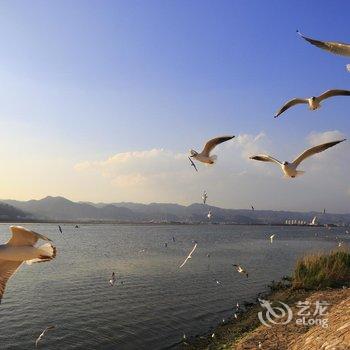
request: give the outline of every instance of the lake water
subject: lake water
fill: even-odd
[[[336,235],[345,242],[349,241],[344,228],[280,227],[254,226],[185,225],[161,226],[139,225],[80,225],[76,230],[72,224],[62,224],[63,234],[59,233],[57,224],[27,224],[26,227],[51,237],[58,250],[58,256],[54,261],[30,266],[24,264],[9,282],[0,309],[0,350],[33,349],[36,338],[47,325],[55,325],[56,329],[46,334],[40,345],[44,349],[139,349],[167,349],[179,347],[184,333],[189,337],[204,333],[227,317],[232,316],[236,302],[253,301],[258,293],[265,290],[268,283],[290,273],[298,256],[309,251],[329,250],[337,247]],[[180,270],[179,266],[193,246],[193,240],[199,242],[191,260]],[[10,236],[8,229],[9,224],[0,224],[0,242],[5,242]],[[235,263],[241,264],[249,271],[249,278],[239,275],[231,265]],[[118,281],[114,287],[109,286],[108,280],[114,270]],[[269,237],[273,233],[277,234],[274,243],[270,244]]]

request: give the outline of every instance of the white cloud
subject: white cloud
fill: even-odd
[[[116,201],[193,203],[200,200],[200,194],[205,188],[210,196],[210,203],[218,206],[242,208],[247,207],[253,202],[257,208],[300,209],[304,210],[311,209],[320,210],[319,205],[323,207],[333,207],[338,211],[348,210],[346,204],[349,198],[348,173],[350,161],[349,146],[345,142],[321,154],[322,158],[312,157],[301,165],[306,174],[296,180],[285,180],[279,168],[274,165],[250,160],[249,156],[260,153],[274,153],[278,145],[272,143],[264,132],[256,135],[241,134],[228,143],[218,146],[213,153],[218,155],[218,163],[214,166],[206,166],[198,163],[199,173],[195,172],[188,162],[187,155],[163,149],[154,149],[119,153],[98,161],[84,161],[75,165],[75,169],[82,179],[92,178],[96,184],[96,176],[101,179],[104,193],[108,192],[108,196]],[[328,131],[320,133],[313,132],[306,139],[305,148],[308,142],[312,145],[344,137],[337,131]]]
[[[307,139],[311,146],[314,146],[320,144],[337,140],[340,140],[345,138],[343,134],[340,131],[336,130],[332,130],[334,131],[318,132],[312,132],[308,135]]]

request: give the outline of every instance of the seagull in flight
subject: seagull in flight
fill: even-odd
[[[109,281],[110,286],[114,286],[116,282],[116,279],[115,272],[113,272]]]
[[[195,244],[191,251],[188,255],[184,261],[180,266],[181,269],[185,264],[186,264],[188,260],[192,258],[192,254],[193,254],[197,247],[197,243],[195,243]]]
[[[326,99],[331,97],[338,96],[350,96],[350,91],[346,90],[332,89],[333,90],[328,90],[318,96],[313,96],[309,98],[295,98],[285,103],[282,107],[276,114],[274,117],[275,119],[288,109],[298,104],[308,104],[310,110],[315,110],[320,108],[321,106],[321,102]]]
[[[230,140],[236,136],[221,136],[223,137],[218,137],[210,140],[206,143],[203,149],[200,153],[194,150],[190,150],[190,157],[194,159],[203,163],[210,164],[214,164],[218,156],[214,155],[210,155],[211,151],[218,145],[229,140]]]
[[[241,266],[236,264],[233,264],[234,268],[235,266],[238,273],[246,275],[247,279],[248,278],[248,274],[246,270]]]
[[[275,235],[275,234],[272,234],[270,237],[270,241],[272,245]]]
[[[60,225],[58,225],[58,226],[60,233],[63,233],[62,229]]]
[[[47,243],[39,247],[34,246],[40,238],[41,239],[50,242],[52,241],[50,239],[40,234],[20,226],[9,226],[12,233],[12,237],[6,244],[0,245],[0,303],[5,291],[7,281],[14,274],[25,260],[29,266],[33,263],[50,261],[56,257],[56,248],[51,243]]]
[[[315,46],[322,49],[334,54],[344,56],[350,56],[350,44],[340,42],[322,41],[314,39],[307,37],[297,30],[297,32],[302,38],[310,43]],[[346,65],[347,68],[350,72],[350,65]]]
[[[307,41],[313,45],[330,52],[334,54],[345,56],[350,56],[350,44],[338,42],[324,41],[322,41],[314,39],[304,36],[298,29],[297,32],[303,39]]]
[[[55,326],[49,326],[44,329],[44,330],[39,336],[36,340],[35,345],[37,349],[38,345],[38,344],[41,339],[42,341],[42,339],[47,331],[48,331],[52,330],[56,328]]]
[[[281,168],[285,176],[288,177],[294,178],[304,173],[304,171],[298,171],[297,168],[301,162],[310,157],[318,153],[322,152],[331,147],[346,140],[345,139],[329,142],[316,146],[306,150],[302,153],[290,163],[286,161],[282,163],[282,162],[273,157],[269,155],[258,155],[250,157],[250,159],[259,161],[268,162],[272,162],[278,164]]]
[[[207,193],[204,189],[202,196],[203,204],[206,204],[206,201],[208,197]]]
[[[253,211],[255,210],[254,206],[251,205],[252,212]]]
[[[188,158],[192,167],[194,167],[195,171],[198,172],[198,170],[195,164],[189,156]]]

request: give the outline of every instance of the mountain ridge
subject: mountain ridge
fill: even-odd
[[[60,196],[47,196],[38,200],[21,201],[8,199],[0,200],[0,204],[2,203],[13,207],[28,216],[41,220],[94,221],[139,222],[171,222],[194,223],[201,223],[210,222],[207,218],[207,213],[211,210],[213,217],[211,222],[219,223],[244,224],[282,224],[287,220],[298,220],[310,222],[314,216],[318,216],[319,222],[323,224],[350,224],[350,214],[338,214],[313,212],[304,212],[264,210],[236,209],[226,209],[200,203],[194,203],[187,206],[174,203],[153,203],[147,204],[128,202],[102,203],[82,202],[75,202]]]

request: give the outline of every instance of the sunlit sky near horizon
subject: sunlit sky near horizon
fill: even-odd
[[[309,45],[296,34],[296,28],[313,38],[350,42],[349,1],[173,1],[0,1],[1,54],[0,59],[0,153],[2,161],[0,197],[24,200],[60,195],[73,200],[104,202],[174,202],[186,204],[199,201],[203,188],[208,191],[210,204],[231,208],[250,208],[251,203],[258,209],[321,210],[326,207],[329,212],[350,212],[350,140],[302,164],[301,168],[306,174],[294,180],[286,180],[276,166],[248,160],[250,154],[267,152],[282,160],[291,160],[304,149],[317,143],[350,136],[350,98],[342,97],[327,100],[319,111],[311,112],[304,106],[296,106],[276,121],[272,115],[289,98],[317,95],[330,88],[350,89],[350,74],[344,69],[350,58],[333,55]],[[217,148],[218,162],[214,167],[200,166],[198,175],[189,167],[186,154],[190,148],[199,150],[207,138],[229,134],[237,135],[234,140]]]

